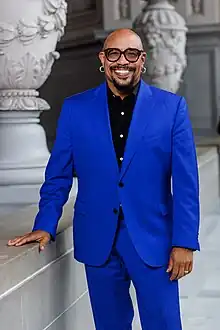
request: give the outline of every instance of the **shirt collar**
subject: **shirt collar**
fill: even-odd
[[[138,84],[135,85],[131,91],[131,92],[128,96],[134,95],[133,96],[137,97],[138,92],[140,87],[140,82],[139,80]],[[118,96],[115,95],[114,94],[108,86],[107,84],[108,99],[109,98],[113,99]]]

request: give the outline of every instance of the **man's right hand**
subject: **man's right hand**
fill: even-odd
[[[35,242],[39,242],[39,249],[40,251],[44,250],[45,246],[48,244],[51,239],[51,237],[49,233],[41,230],[37,230],[26,234],[22,236],[20,236],[8,241],[8,246],[17,246],[15,247],[21,246],[28,243]]]

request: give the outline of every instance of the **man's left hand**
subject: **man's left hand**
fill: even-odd
[[[167,272],[171,273],[170,281],[176,280],[178,280],[192,272],[193,266],[193,251],[189,249],[178,247],[174,247],[171,252],[168,268],[167,267]]]

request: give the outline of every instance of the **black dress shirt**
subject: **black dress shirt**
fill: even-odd
[[[108,100],[109,114],[112,137],[113,142],[118,163],[119,169],[121,169],[121,165],[123,160],[124,155],[125,147],[132,118],[134,106],[135,106],[137,96],[139,89],[140,84],[137,84],[134,88],[129,95],[122,99],[118,96],[114,95],[108,87]],[[120,205],[119,212],[119,221],[124,221],[124,216],[122,208],[122,205]]]
[[[118,96],[114,95],[108,87],[108,100],[109,114],[112,137],[113,142],[118,163],[120,169],[123,160],[125,147],[128,135],[130,124],[132,119],[133,111],[135,105],[138,92],[139,88],[139,84],[134,87],[134,88],[129,95],[122,99]]]

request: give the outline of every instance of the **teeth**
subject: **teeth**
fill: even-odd
[[[118,69],[120,70],[115,70],[116,73],[120,73],[125,74],[129,73],[129,70],[122,70]]]

